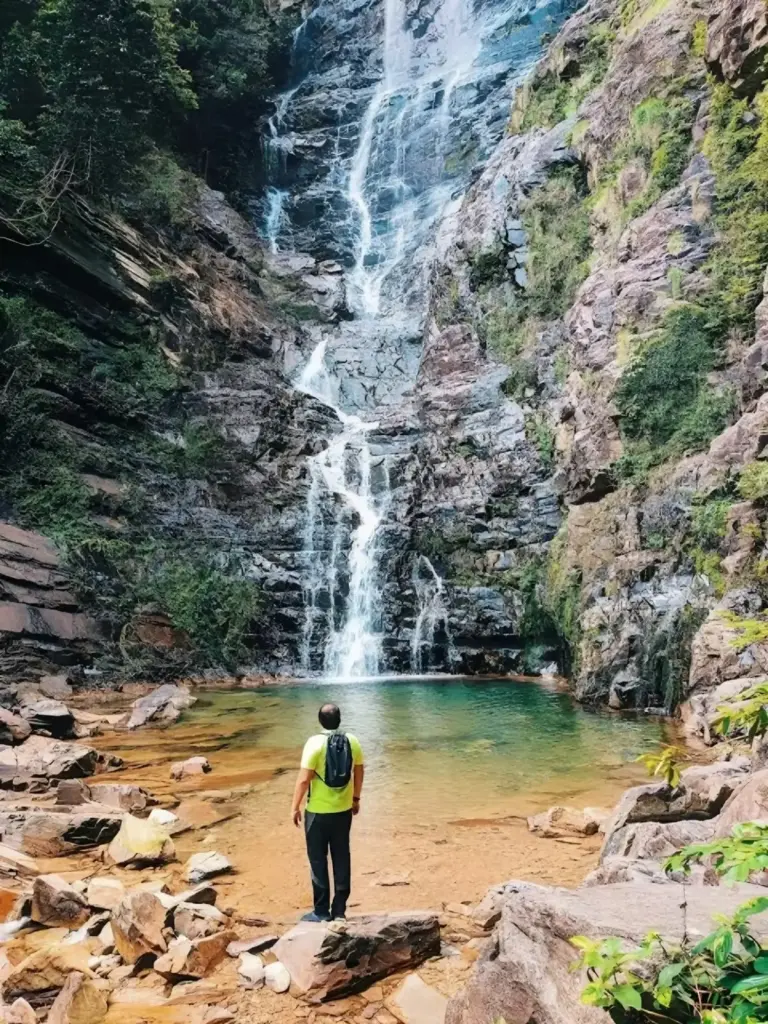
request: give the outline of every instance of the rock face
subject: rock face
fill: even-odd
[[[764,891],[758,886],[743,885],[734,889],[695,887],[687,891],[687,911],[684,919],[678,900],[671,899],[668,887],[650,882],[612,885],[571,891],[512,882],[507,884],[492,950],[479,961],[465,990],[450,1001],[445,1024],[486,1024],[501,1017],[512,1024],[610,1024],[608,1012],[582,1004],[579,997],[586,980],[570,969],[576,957],[570,938],[577,934],[594,938],[617,936],[635,945],[651,930],[658,931],[671,941],[681,938],[684,930],[693,942],[712,931],[712,914],[733,912],[737,906]]]
[[[321,1000],[339,997],[365,988],[375,981],[407,966],[415,966],[440,952],[440,927],[434,915],[405,913],[356,918],[332,928],[308,924],[300,924],[282,937],[274,947],[275,956],[287,969],[296,990],[308,999]]]

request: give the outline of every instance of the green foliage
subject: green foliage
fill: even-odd
[[[733,503],[728,499],[710,499],[692,507],[691,536],[698,545],[706,549],[717,549],[725,536],[728,516]]]
[[[689,158],[691,142],[691,132],[695,116],[694,105],[686,98],[681,96],[650,97],[635,107],[631,115],[629,136],[614,156],[614,163],[639,160],[644,164],[649,176],[644,191],[630,203],[626,213],[629,219],[639,215],[650,207],[664,192],[678,184]]]
[[[528,240],[527,284],[524,289],[515,290],[506,306],[494,309],[486,318],[484,329],[489,351],[513,365],[544,323],[564,315],[571,304],[578,288],[587,275],[591,244],[588,213],[583,198],[586,186],[579,168],[566,168],[554,172],[544,185],[534,191],[524,205],[521,215]],[[497,281],[504,267],[503,254],[497,253],[484,255],[483,272],[485,282]],[[479,281],[480,257],[476,257],[473,266],[475,284]]]
[[[140,600],[158,605],[168,614],[175,628],[183,630],[206,663],[233,668],[247,652],[246,641],[262,605],[260,589],[244,576],[221,569],[211,562],[190,556],[184,560],[167,556],[153,560],[154,566],[137,586],[137,595]]]
[[[576,59],[577,71],[573,73],[574,61],[568,63],[569,74],[567,79],[552,69],[527,87],[521,118],[513,115],[512,126],[514,130],[526,131],[538,126],[551,128],[576,111],[583,98],[604,78],[610,64],[612,44],[616,36],[606,23],[595,27],[581,52]]]
[[[756,501],[762,501],[768,498],[768,462],[751,462],[744,466],[740,473],[739,486],[739,492],[744,499]]]
[[[616,1024],[649,1024],[659,1021],[671,1024],[757,1024],[768,1020],[768,957],[765,949],[751,931],[750,919],[768,909],[768,897],[758,897],[741,905],[733,916],[721,918],[716,929],[693,946],[687,939],[679,946],[668,944],[656,933],[649,934],[637,949],[627,950],[620,939],[610,938],[595,941],[581,936],[571,940],[581,954],[573,969],[587,969],[588,983],[582,993],[582,1002],[607,1009]]]
[[[556,354],[554,362],[554,374],[556,382],[560,387],[564,386],[571,371],[571,362],[570,355],[565,348],[559,348]]]
[[[768,867],[768,825],[758,822],[737,823],[733,828],[731,836],[717,839],[711,842],[687,846],[667,859],[663,868],[669,873],[680,871],[689,875],[692,865],[706,861],[718,875],[723,877],[727,885],[748,881],[752,873],[765,871]]]
[[[627,443],[625,457],[616,468],[622,478],[639,477],[653,465],[705,447],[724,427],[734,404],[733,392],[713,390],[707,381],[707,375],[720,357],[718,333],[707,310],[687,305],[669,311],[660,330],[637,353],[621,378],[616,391],[615,401],[621,416],[621,429]]]
[[[707,24],[705,19],[700,19],[695,22],[692,32],[691,49],[693,54],[698,57],[703,58],[706,50],[707,36]]]
[[[681,763],[688,758],[684,749],[670,745],[664,745],[658,751],[641,754],[636,760],[643,765],[652,777],[663,778],[667,785],[674,789],[679,785],[681,776]]]
[[[722,557],[716,552],[706,551],[699,547],[693,547],[690,552],[696,574],[707,578],[710,584],[718,596],[722,596],[725,592],[726,586],[726,578],[722,570]]]
[[[525,422],[526,434],[529,440],[536,447],[543,465],[547,470],[551,470],[554,464],[555,456],[555,432],[544,413],[537,412],[528,416]]]
[[[721,611],[720,616],[730,629],[734,630],[737,635],[731,644],[739,651],[743,650],[755,643],[763,643],[768,641],[768,618],[745,619],[729,611]]]
[[[768,88],[761,91],[753,101],[738,98],[726,84],[713,83],[704,150],[715,172],[718,227],[722,234],[722,240],[710,262],[711,278],[725,322],[748,331],[752,328],[753,312],[762,295],[762,279],[768,259]]]
[[[768,682],[762,681],[739,693],[736,698],[719,706],[712,724],[714,731],[725,737],[732,736],[743,736],[750,743],[756,738],[762,738],[768,731]]]
[[[144,193],[137,210],[151,220],[158,208],[174,222],[188,187],[181,170],[172,168],[162,151],[171,148],[220,184],[235,184],[236,170],[244,167],[246,147],[252,151],[275,67],[279,66],[288,27],[284,17],[270,14],[262,0],[179,0],[33,0],[13,4],[0,40],[0,118],[4,101],[7,120],[0,120],[0,150],[13,156],[13,166],[3,168],[3,176],[24,211],[41,202],[47,208],[46,219],[53,220],[57,203],[70,191],[122,197],[135,210],[134,192]]]

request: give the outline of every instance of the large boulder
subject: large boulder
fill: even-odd
[[[31,915],[33,921],[49,927],[65,927],[71,929],[77,929],[89,919],[91,912],[86,898],[69,883],[57,875],[40,875],[35,880],[33,885]]]
[[[661,861],[689,844],[706,842],[714,837],[717,820],[685,820],[678,822],[645,822],[628,825],[614,831],[607,837],[601,852],[601,862],[608,858],[617,857]]]
[[[153,722],[159,724],[169,724],[178,720],[182,711],[194,704],[195,699],[187,688],[169,684],[164,684],[133,703],[131,709],[120,722],[118,727],[122,729],[133,730]]]
[[[301,923],[281,938],[274,947],[275,956],[288,970],[297,991],[313,1000],[332,999],[364,989],[377,980],[410,966],[414,966],[440,953],[440,929],[437,917],[433,914],[408,912],[360,917],[329,926]]]
[[[595,939],[616,936],[633,945],[639,943],[649,931],[657,931],[672,942],[681,940],[684,931],[693,942],[711,932],[716,913],[732,914],[741,903],[765,892],[759,886],[741,885],[730,888],[694,887],[686,891],[687,909],[681,909],[681,900],[669,897],[673,887],[640,881],[630,884],[619,884],[571,891],[512,881],[502,888],[501,918],[495,932],[493,946],[479,961],[465,989],[449,1001],[445,1024],[484,1024],[501,1018],[508,1024],[611,1024],[608,1012],[581,1004],[580,995],[587,979],[571,969],[577,953],[569,940],[579,934]],[[766,934],[768,924],[754,918],[759,935]]]
[[[80,744],[61,741],[40,736],[31,736],[19,747],[0,749],[0,788],[25,788],[32,780],[39,779],[52,780],[87,777],[95,773],[103,762],[96,749]]]
[[[739,757],[732,760],[693,766],[682,772],[680,785],[673,788],[662,782],[633,787],[625,792],[607,826],[604,847],[607,855],[617,852],[614,848],[614,834],[626,826],[643,822],[672,822],[690,819],[706,820],[716,816],[734,791],[747,780],[750,764],[747,758]]]
[[[121,814],[115,810],[97,805],[85,805],[78,808],[53,807],[46,809],[31,808],[7,811],[0,811],[0,832],[2,843],[31,857],[46,858],[70,855],[80,851],[107,843],[117,834],[121,826]]]
[[[112,918],[112,925],[115,947],[126,963],[132,964],[145,954],[164,954],[168,946],[163,932],[166,916],[166,910],[159,898],[153,893],[146,890],[134,890],[126,895],[115,908]]]
[[[723,807],[715,826],[715,836],[722,837],[730,835],[734,825],[744,821],[768,820],[768,768],[753,773],[733,794]]]

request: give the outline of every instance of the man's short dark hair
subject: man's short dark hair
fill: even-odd
[[[327,703],[320,708],[319,715],[319,721],[322,727],[326,729],[333,730],[338,729],[341,721],[341,713],[339,707],[332,703]]]

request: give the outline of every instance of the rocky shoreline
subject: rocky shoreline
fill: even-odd
[[[37,687],[17,687],[16,707],[0,712],[6,745],[0,751],[0,931],[0,987],[7,1024],[97,1024],[101,1022],[191,1020],[196,1024],[306,1019],[312,1024],[330,1016],[351,1024],[484,1024],[501,1016],[509,1024],[589,1024],[611,1020],[606,1012],[580,1004],[581,977],[569,970],[575,954],[568,941],[576,933],[595,938],[615,935],[632,944],[653,928],[672,938],[707,934],[713,913],[726,913],[765,888],[760,884],[720,887],[711,871],[695,871],[690,879],[664,873],[662,861],[686,844],[728,835],[736,822],[768,818],[768,778],[759,749],[752,758],[724,746],[708,751],[716,760],[687,767],[674,789],[661,781],[629,789],[610,813],[559,807],[530,819],[528,828],[544,842],[604,834],[599,866],[574,890],[512,880],[492,888],[478,905],[460,902],[460,892],[446,892],[443,906],[426,911],[362,914],[327,927],[259,916],[252,907],[228,902],[228,888],[238,872],[238,858],[221,855],[209,841],[181,864],[175,842],[190,830],[205,830],[238,812],[231,793],[205,790],[211,818],[201,819],[190,812],[190,802],[158,797],[137,785],[109,780],[121,761],[90,746],[91,737],[175,723],[196,699],[187,687],[167,684],[137,696],[121,713],[101,713],[89,697],[71,695],[66,677],[48,677]],[[191,793],[212,770],[207,758],[200,755],[171,766],[170,777]]]

